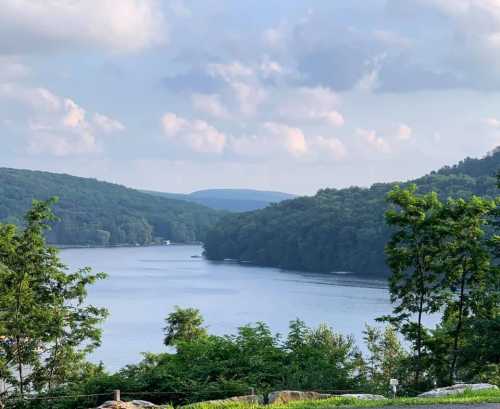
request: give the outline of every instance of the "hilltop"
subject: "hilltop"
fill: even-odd
[[[59,197],[59,201],[53,210],[60,219],[48,235],[49,241],[56,244],[77,245],[94,245],[149,244],[155,241],[168,240],[176,242],[191,242],[204,240],[207,230],[220,218],[221,213],[201,205],[184,201],[154,196],[119,185],[88,178],[76,177],[70,175],[36,171],[0,168],[0,221],[22,225],[22,216],[30,206],[33,199],[45,200],[53,196]]]
[[[233,259],[265,266],[320,272],[352,272],[371,275],[384,275],[388,273],[384,255],[384,247],[391,233],[384,220],[384,213],[387,207],[385,198],[390,189],[397,184],[404,185],[416,183],[419,194],[435,190],[442,198],[453,197],[466,197],[471,195],[496,196],[497,192],[495,175],[500,167],[500,152],[495,151],[481,159],[468,158],[453,166],[444,168],[412,181],[374,184],[369,188],[352,187],[344,189],[321,189],[315,196],[297,198],[272,205],[264,209],[245,213],[229,215],[223,218],[209,231],[205,245],[206,257],[215,260]]]
[[[224,210],[232,212],[241,212],[255,210],[263,208],[271,204],[296,197],[296,195],[281,192],[256,190],[250,189],[206,189],[186,194],[170,193],[150,191],[143,192],[158,196],[183,200],[196,203],[218,210]]]

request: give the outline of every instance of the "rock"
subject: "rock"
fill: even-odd
[[[309,391],[294,391],[287,390],[283,391],[277,391],[271,392],[268,396],[268,404],[282,404],[287,403],[292,401],[303,400],[313,400],[324,399],[334,396],[332,395]]]
[[[238,403],[259,404],[263,404],[264,400],[263,396],[259,395],[245,395],[243,396],[237,396],[224,399],[204,401],[195,403],[188,405],[182,406],[182,408],[193,408],[200,404],[204,404],[217,405],[231,403]]]
[[[447,387],[439,388],[419,394],[418,397],[439,397],[460,394],[468,390],[476,391],[480,390],[497,389],[499,388],[495,385],[485,383],[471,384],[465,384],[457,384]]]
[[[150,402],[142,400],[132,400],[134,401],[130,402],[131,404],[136,406],[138,408],[156,408],[160,407]]]
[[[130,402],[118,401],[106,401],[96,409],[143,409],[147,408],[152,409],[159,409],[163,406],[159,406],[147,401],[139,400],[134,400]]]
[[[386,400],[387,398],[381,395],[371,394],[343,394],[339,396],[343,397],[352,398],[362,400]]]

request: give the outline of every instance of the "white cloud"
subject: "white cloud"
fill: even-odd
[[[345,158],[347,155],[347,150],[343,142],[336,138],[332,137],[327,137],[319,136],[314,139],[312,143],[313,147],[317,150],[318,154],[326,153],[327,156],[331,156],[338,160]]]
[[[342,115],[336,109],[339,103],[337,94],[327,88],[321,87],[298,87],[300,88],[291,89],[283,93],[283,94],[276,103],[278,115],[288,120],[296,121],[317,122],[321,122],[331,126],[339,127],[344,125],[345,121]]]
[[[485,72],[488,76],[500,74],[500,0],[412,0],[415,5],[433,10],[448,18],[454,42],[451,46],[447,59],[453,61],[459,68],[468,67],[475,67],[469,75],[480,75]],[[477,83],[482,78],[475,78]]]
[[[75,47],[90,46],[120,52],[136,51],[163,41],[165,37],[165,27],[159,4],[156,0],[86,0],[82,1],[66,0],[48,0],[44,1],[22,0],[3,0],[0,24],[2,34],[0,38],[0,50],[13,53],[34,52],[63,48],[71,49]]]
[[[0,101],[4,101],[11,105],[16,105],[21,119],[19,126],[25,130],[28,140],[28,150],[35,154],[46,153],[57,156],[73,155],[95,153],[99,152],[101,148],[98,140],[99,132],[103,130],[101,124],[88,122],[86,110],[71,99],[61,97],[42,87],[34,88],[14,83],[0,84]],[[120,122],[95,112],[94,118],[98,118],[98,122],[105,119],[109,125]],[[117,131],[116,126],[114,129],[108,128],[107,132]]]
[[[284,69],[281,64],[275,61],[273,61],[266,59],[260,65],[259,69],[262,74],[265,78],[276,76],[283,74],[285,70]]]
[[[298,157],[307,154],[308,150],[306,139],[303,132],[298,128],[279,123],[269,122],[264,124],[265,129],[270,132],[272,138],[273,138],[285,148],[285,150],[294,156]]]
[[[339,112],[335,111],[331,111],[327,112],[324,112],[317,114],[317,117],[324,120],[326,122],[331,125],[339,127],[343,125],[344,125],[345,121],[343,117]]]
[[[225,118],[228,116],[228,112],[226,108],[222,103],[219,95],[215,94],[202,94],[196,93],[191,96],[193,106],[196,110],[210,115],[216,118]]]
[[[64,116],[63,120],[63,124],[67,127],[71,128],[75,128],[82,127],[87,125],[85,118],[86,113],[84,109],[79,106],[73,101],[70,99],[64,99],[64,105],[66,114]]]
[[[345,158],[347,155],[347,150],[342,141],[334,137],[312,136],[308,136],[299,128],[282,123],[271,122],[267,122],[261,125],[259,132],[254,134],[236,137],[232,136],[229,141],[229,147],[232,152],[242,156],[259,157],[264,158],[271,157],[275,159],[279,157],[285,157],[303,160],[315,160],[321,158],[326,158],[338,160]]]
[[[97,144],[96,137],[88,127],[77,127],[69,129],[59,127],[56,125],[49,125],[45,123],[40,123],[32,122],[29,127],[31,133],[28,145],[28,149],[31,153],[36,154],[47,153],[56,156],[66,156],[70,155],[94,153],[99,152],[99,148]]]
[[[308,154],[308,145],[304,133],[298,128],[289,126],[283,123],[267,122],[259,126],[258,132],[249,135],[233,136],[229,139],[229,147],[230,151],[240,156],[247,157],[255,157],[266,158],[271,157],[275,158],[280,157],[286,157],[301,158]]]
[[[194,151],[202,153],[222,153],[226,144],[226,136],[211,125],[204,121],[198,120],[188,120],[178,116],[173,113],[165,113],[161,119],[164,133],[170,141],[187,147]]]
[[[24,105],[29,106],[35,111],[56,112],[61,108],[61,99],[45,88],[41,87],[32,88],[23,86],[16,83],[8,82],[6,83],[0,83],[0,98],[4,98],[15,101]]]
[[[207,70],[209,75],[220,78],[226,83],[231,91],[232,97],[237,101],[241,114],[248,116],[252,116],[257,112],[258,108],[266,99],[268,95],[265,89],[262,85],[259,76],[259,68],[255,69],[238,61],[228,63],[209,64]]]
[[[357,128],[356,132],[358,136],[360,136],[367,146],[376,150],[382,153],[391,153],[391,146],[384,138],[377,136],[376,130],[358,129]]]
[[[255,74],[254,70],[250,67],[243,65],[240,61],[235,61],[230,63],[217,63],[209,64],[207,68],[209,74],[213,76],[219,77],[229,83],[242,78],[252,78]]]
[[[231,86],[239,103],[241,113],[250,116],[255,114],[260,104],[266,100],[268,93],[262,88],[256,85],[246,83],[242,82],[231,82]]]
[[[230,97],[238,103],[240,113],[246,116],[252,116],[256,114],[262,103],[268,99],[269,95],[268,89],[263,84],[263,80],[273,76],[282,75],[283,69],[277,62],[266,60],[254,66],[246,65],[238,61],[234,61],[226,64],[208,64],[207,71],[209,75],[222,79],[228,85],[230,92]]]
[[[125,130],[125,127],[120,121],[98,113],[95,113],[93,117],[93,124],[97,127],[103,131],[108,133]]]
[[[500,128],[500,120],[497,119],[493,117],[488,117],[490,118],[484,118],[483,121],[484,124],[492,128]]]
[[[398,126],[396,138],[402,141],[407,141],[411,139],[412,133],[412,128],[405,124],[401,124]]]

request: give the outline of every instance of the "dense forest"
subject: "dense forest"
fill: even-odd
[[[176,242],[203,241],[208,228],[214,224],[220,216],[219,212],[197,204],[179,200],[157,197],[118,185],[85,178],[45,172],[0,168],[0,223],[5,222],[22,225],[22,216],[31,205],[33,199],[45,200],[55,195],[60,199],[53,209],[60,220],[53,223],[52,230],[46,234],[50,242],[58,244],[75,245],[92,245],[149,244],[156,241],[169,240]]]
[[[378,183],[368,188],[322,189],[314,197],[302,197],[275,204],[261,210],[224,216],[209,232],[204,246],[207,258],[214,260],[230,259],[254,263],[259,265],[320,272],[344,271],[375,275],[389,274],[384,257],[384,247],[390,235],[390,229],[384,222],[384,213],[387,208],[386,195],[396,183]],[[420,194],[436,190],[442,199],[475,195],[493,197],[497,195],[495,175],[500,167],[500,152],[495,151],[481,159],[467,158],[455,166],[447,167],[410,182],[398,183],[403,187],[415,182]]]

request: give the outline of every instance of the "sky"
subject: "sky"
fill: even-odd
[[[500,0],[265,0],[0,0],[0,166],[51,171],[95,178],[139,188],[171,192],[187,192],[208,188],[253,188],[309,195],[324,187],[368,186],[376,182],[407,180],[469,157],[481,157],[500,144]]]

